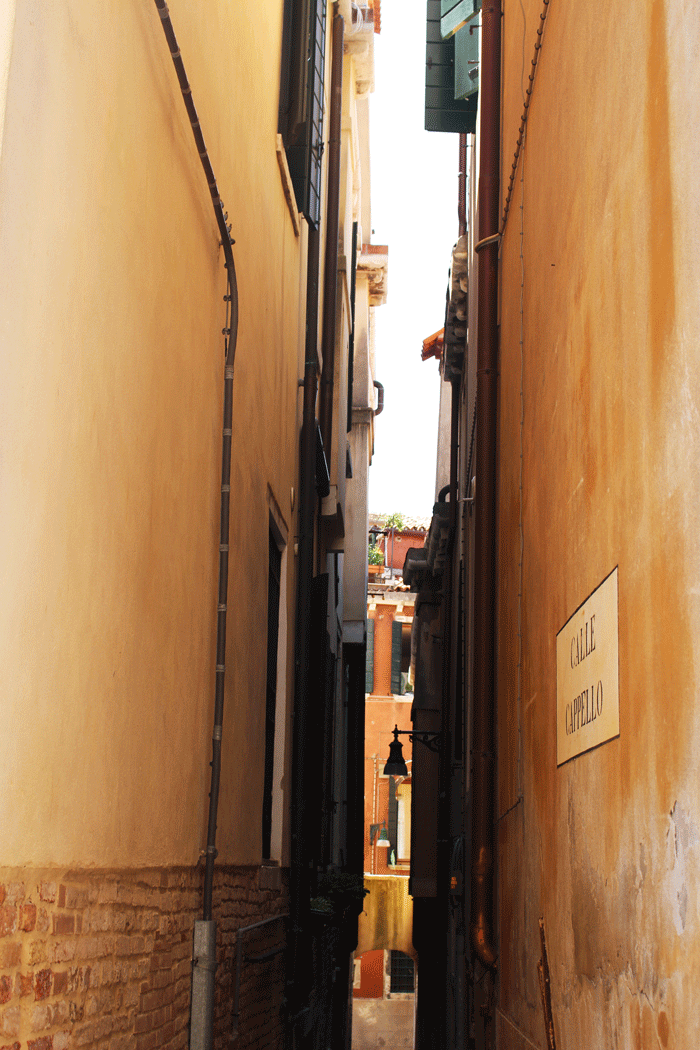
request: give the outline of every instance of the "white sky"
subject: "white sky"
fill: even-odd
[[[371,513],[403,512],[411,516],[431,517],[434,500],[439,378],[436,360],[421,362],[422,340],[443,326],[446,288],[452,247],[458,236],[458,183],[459,135],[424,132],[424,106],[426,7],[424,0],[381,0],[381,33],[375,36],[375,89],[370,102],[370,151],[373,243],[389,245],[388,302],[375,310],[377,379],[385,385],[385,409],[375,421],[375,453],[370,471],[369,508]]]

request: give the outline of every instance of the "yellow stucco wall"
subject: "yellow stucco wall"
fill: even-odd
[[[540,957],[538,917],[545,917],[558,1045],[588,1047],[688,1047],[698,1042],[692,988],[700,960],[698,679],[694,649],[700,635],[698,534],[700,498],[698,243],[700,215],[694,183],[700,80],[695,53],[700,21],[691,4],[650,0],[632,13],[629,6],[551,3],[528,125],[522,184],[520,168],[501,254],[501,312],[498,643],[499,815],[524,797],[499,824],[500,1009],[537,1045],[545,1045],[536,965]],[[620,737],[556,768],[556,634],[574,611],[617,565],[619,577]],[[505,0],[503,173],[507,185],[522,107],[521,69],[527,81],[542,5]],[[518,677],[520,383],[524,396],[523,459],[522,674]]]
[[[0,409],[0,663],[3,667],[0,804],[4,865],[148,866],[195,863],[205,837],[213,697],[225,276],[214,216],[155,5],[133,0],[106,7],[84,0],[55,4],[17,0],[0,165],[0,315],[2,322]],[[244,5],[215,0],[203,11],[184,0],[169,5],[219,186],[232,222],[241,311],[234,393],[227,687],[219,845],[221,861],[253,864],[260,860],[260,810],[264,724],[268,513],[272,495],[293,545],[300,298],[303,239],[295,237],[275,158],[282,6],[272,0],[256,5],[255,19]],[[294,557],[288,557],[288,641],[291,646]]]
[[[368,951],[377,949],[396,950],[401,951],[415,959],[416,955],[413,945],[413,900],[408,893],[408,877],[379,875],[365,875],[364,882],[365,889],[369,891],[365,897],[363,911],[359,917],[358,928],[358,944],[354,954],[356,958]]]

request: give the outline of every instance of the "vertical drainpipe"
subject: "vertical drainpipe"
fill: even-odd
[[[454,582],[458,550],[456,527],[458,511],[459,396],[460,381],[458,377],[450,380],[451,397],[450,452],[449,505],[449,539],[442,588],[444,594],[442,624],[443,672],[440,757],[439,770],[438,861],[437,891],[445,935],[438,963],[445,988],[455,988],[456,969],[455,948],[455,917],[450,905],[450,859],[452,840],[452,802],[454,787],[454,771],[453,766],[456,690],[456,677],[454,673],[454,627],[457,617]],[[445,1000],[445,1010],[438,1029],[438,1046],[451,1046],[454,1027],[450,1004],[455,998],[453,991],[452,997],[448,994]]]
[[[318,370],[317,331],[318,325],[319,231],[310,225],[308,234],[305,360],[303,387],[303,412],[300,442],[300,467],[297,580],[297,606],[295,632],[295,681],[293,727],[290,893],[290,946],[287,978],[289,1007],[293,1017],[302,1009],[309,984],[309,962],[306,956],[310,899],[309,834],[306,803],[308,792],[310,763],[316,761],[316,756],[308,754],[307,729],[310,717],[309,704],[310,627],[312,582],[314,573],[314,547],[316,492],[316,403]]]
[[[461,133],[459,137],[459,171],[458,194],[458,203],[459,237],[464,236],[467,231],[466,190],[467,137],[466,133]]]
[[[460,632],[462,601],[461,578],[463,503],[457,496],[460,489],[459,453],[462,377],[452,381],[452,420],[450,482],[450,493],[452,524],[451,595],[450,599],[451,631],[450,722],[452,731],[450,797],[451,843],[455,824],[460,821],[463,810],[464,750],[461,737],[457,738],[457,726],[463,722],[458,716],[464,704],[460,670],[461,644]],[[464,976],[465,970],[464,947],[464,906],[451,910],[450,945],[450,962],[454,983],[452,1029],[448,1036],[455,1050],[461,1050],[464,1045]],[[467,234],[466,174],[467,154],[467,134],[461,133],[459,137],[458,202],[459,237]],[[466,385],[466,351],[463,366]]]
[[[332,61],[330,97],[329,142],[326,237],[324,263],[324,278],[322,344],[323,360],[319,420],[326,456],[330,467],[332,451],[334,382],[335,361],[339,218],[339,193],[340,173],[344,22],[335,2],[334,9],[332,44]]]
[[[495,718],[496,479],[498,332],[497,296],[498,286],[498,239],[493,239],[478,250],[478,336],[477,359],[475,590],[473,753],[472,758],[472,818],[471,941],[474,951],[485,967],[494,968],[498,957],[492,943],[493,881],[494,874]],[[485,0],[482,9],[482,55],[480,71],[480,108],[479,243],[494,236],[499,227],[501,0]]]
[[[308,726],[319,714],[309,709],[310,666],[313,641],[310,630],[312,581],[314,576],[314,551],[316,492],[316,404],[318,385],[318,354],[317,349],[320,241],[319,230],[309,227],[306,314],[305,368],[303,383],[303,421],[301,430],[298,545],[298,572],[295,657],[295,688],[293,742],[293,807],[291,837],[290,901],[291,931],[288,976],[288,999],[293,1021],[300,1021],[308,1011],[308,998],[311,987],[309,904],[311,893],[312,835],[317,837],[318,828],[309,828],[307,815],[311,808],[311,769],[318,764],[318,756],[308,752]],[[331,73],[331,109],[329,121],[331,142],[329,153],[323,323],[323,377],[327,376],[327,366],[334,367],[333,353],[328,354],[327,345],[334,349],[338,243],[340,124],[342,98],[343,18],[336,14],[333,24],[333,63]],[[321,427],[327,457],[330,449],[323,428],[324,417],[329,430],[332,422],[323,414],[326,389],[321,381]],[[293,1023],[288,1030],[290,1045],[294,1045]],[[333,386],[331,377],[330,396],[332,402]]]

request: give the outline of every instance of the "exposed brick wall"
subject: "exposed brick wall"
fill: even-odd
[[[282,920],[255,930],[249,930],[241,936],[241,973],[238,1029],[234,1040],[229,1043],[233,1034],[233,1000],[235,991],[237,932],[274,915],[284,915],[288,909],[288,897],[286,888],[281,891],[260,890],[258,868],[245,869],[218,869],[214,895],[215,917],[217,921],[217,996],[215,1022],[217,1050],[228,1050],[229,1045],[238,1050],[283,1050],[284,1042],[282,1010],[285,980],[285,957],[282,952],[260,962],[252,962],[249,956],[258,956],[284,947],[287,925]]]
[[[127,1050],[182,1050],[188,1043],[193,923],[201,914],[202,869],[155,870],[132,872],[35,872],[0,869],[0,1050]],[[231,998],[237,929],[286,910],[286,892],[259,888],[258,868],[220,868],[216,870],[214,901],[217,924],[217,961],[216,1046],[228,1048],[231,1031]],[[279,965],[266,984],[258,982],[258,995],[265,994],[268,1010],[260,1021],[254,997],[247,994],[241,1019],[239,1045],[261,1050],[281,1045],[281,1017],[269,1007],[282,996]],[[276,922],[269,931],[280,940],[284,935],[284,925]]]

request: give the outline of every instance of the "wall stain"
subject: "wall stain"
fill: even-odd
[[[670,1029],[668,1018],[664,1010],[659,1013],[657,1024],[657,1031],[661,1045],[665,1048],[668,1044]]]

